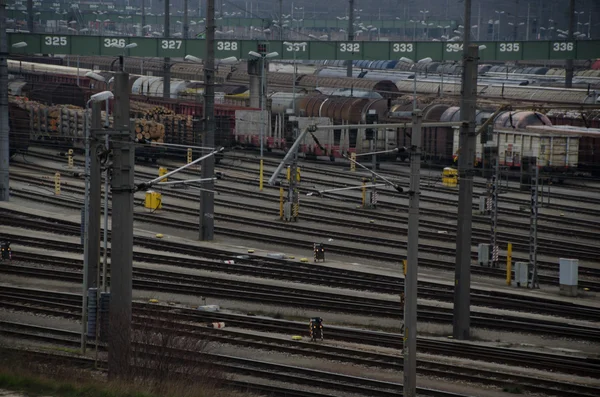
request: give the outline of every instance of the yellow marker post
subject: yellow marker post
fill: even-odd
[[[187,162],[188,164],[192,162],[193,153],[192,148],[188,148],[187,151]]]
[[[508,286],[510,286],[512,277],[511,278],[512,268],[512,243],[508,243],[507,252],[507,263],[506,272],[507,270],[506,277],[506,282]]]
[[[166,167],[159,167],[158,176],[160,177],[168,173],[168,171]],[[160,181],[162,182],[167,182],[168,178],[165,178]]]
[[[354,172],[355,170],[356,172],[356,162],[355,164],[356,158],[356,153],[354,152],[352,153],[351,154],[351,161],[352,159],[350,166],[350,171]]]
[[[56,171],[54,180],[55,184],[55,195],[60,195],[61,190],[60,183],[60,173]]]
[[[290,181],[291,175],[291,167],[289,166],[287,167],[286,180],[289,181]]]
[[[263,189],[263,159],[260,160],[259,173],[259,190],[262,191]]]
[[[279,207],[280,219],[282,220],[284,216],[284,191],[283,187],[280,187],[280,209]]]
[[[73,168],[73,162],[74,164],[73,155],[73,149],[69,149],[68,152],[68,166],[69,168]]]
[[[403,273],[406,277],[407,271],[407,261],[405,258],[403,261]]]
[[[297,178],[297,182],[300,182],[301,178],[300,174],[301,170],[300,167],[297,167],[296,174]]]

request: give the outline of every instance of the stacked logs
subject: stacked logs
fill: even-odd
[[[148,141],[160,143],[164,143],[165,131],[165,126],[162,124],[157,122],[144,119],[136,119],[135,124],[135,131],[136,137],[138,141]]]
[[[188,115],[176,114],[167,108],[140,102],[130,101],[130,115],[137,142],[148,142],[180,144],[198,144],[199,121]],[[31,120],[31,138],[36,140],[52,138],[61,139],[71,139],[77,146],[81,146],[85,132],[85,126],[84,109],[70,105],[48,106],[38,102],[26,100],[27,98],[10,96],[10,103],[30,112]],[[113,123],[112,117],[108,118],[111,127]],[[91,122],[88,117],[87,124],[91,127]],[[105,120],[105,112],[102,112],[102,119]]]
[[[131,101],[130,106],[130,110],[132,117],[136,117],[147,120],[160,123],[163,126],[161,138],[157,138],[156,141],[174,144],[190,144],[197,143],[194,131],[197,129],[192,116],[188,115],[175,114],[173,111],[164,107],[135,101]],[[149,133],[152,137],[152,132]]]

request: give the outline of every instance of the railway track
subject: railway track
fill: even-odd
[[[554,238],[547,240],[540,236],[539,241],[539,250],[560,257],[577,255],[578,259],[596,261],[600,253],[600,247],[595,247],[594,242],[579,242],[571,240],[562,242]],[[331,237],[335,234],[340,239],[353,239],[357,242],[370,243],[392,247],[406,249],[406,243],[396,240],[382,238],[361,236],[350,236],[346,233],[335,232],[321,228],[312,228],[304,226],[304,231],[314,237]],[[452,244],[456,226],[449,227],[447,223],[437,223],[424,221],[423,225],[438,229],[435,233],[427,230],[420,232],[431,240],[444,240]],[[344,222],[344,226],[355,227],[361,230],[373,230],[388,234],[392,228],[349,220]],[[251,226],[257,226],[257,221],[252,218],[245,218],[238,215],[217,214],[216,218],[225,221],[241,222]],[[257,212],[267,212],[276,216],[276,211],[266,211],[263,207],[249,205],[233,204],[224,200],[220,203],[217,198],[218,203],[226,207],[248,209]],[[441,247],[430,243],[429,247],[424,246],[422,250],[426,249],[437,254],[455,255],[455,249],[451,247]],[[277,221],[262,221],[260,226],[267,225],[272,229],[284,231],[290,231],[289,226]],[[195,216],[194,210],[171,204],[168,208],[174,212]],[[483,242],[488,242],[489,232],[476,232],[474,234],[474,243]],[[198,199],[194,195],[177,190],[170,192],[180,198]],[[236,195],[249,195],[246,191],[229,187],[220,189]],[[545,267],[555,270],[557,263],[538,260],[538,264],[541,269]],[[600,273],[594,269],[587,269],[583,267],[580,274],[594,276]],[[528,252],[528,245],[524,243],[519,243],[518,237],[514,247]],[[515,239],[514,234],[500,232],[498,238]],[[32,178],[13,174],[13,179],[29,182]],[[74,187],[65,186],[62,190],[79,194],[80,190]],[[405,225],[391,231],[401,234],[407,234]],[[39,179],[40,184],[53,187],[53,181]],[[514,261],[528,261],[527,257],[520,257],[515,253]],[[335,219],[323,220],[333,225],[340,224]],[[398,225],[404,225],[407,217],[401,217],[398,221]],[[560,235],[565,229],[558,228],[552,232]],[[394,215],[386,214],[388,218],[379,218],[388,221],[392,220]],[[342,209],[346,215],[350,215],[350,209]],[[258,194],[252,196],[264,199],[264,195]],[[529,236],[521,235],[521,240],[526,240]],[[472,258],[476,259],[476,252],[472,251]],[[279,197],[270,197],[275,202]],[[440,227],[445,233],[438,233]],[[245,183],[253,183],[248,179]],[[30,192],[24,194],[30,197]],[[38,200],[45,200],[41,196]],[[72,207],[76,203],[70,203]],[[504,256],[499,260],[505,260]]]
[[[319,292],[318,298],[309,290],[261,284],[159,270],[133,268],[133,287],[137,289],[197,296],[206,296],[275,305],[368,316],[386,317],[401,320],[403,316],[400,301],[359,297],[334,293]],[[530,320],[523,317],[482,312],[472,312],[471,323],[473,327],[541,334],[590,340],[600,340],[600,331],[594,327],[573,324],[565,325],[559,322],[538,319]],[[77,283],[82,283],[82,273],[78,272],[9,264],[1,264],[0,269],[2,273],[28,277],[50,279]],[[425,322],[442,323],[452,323],[453,313],[452,308],[444,308],[422,304],[418,306],[420,320]]]
[[[353,289],[398,295],[403,291],[403,279],[381,275],[377,280],[367,279],[362,272],[342,272],[337,269],[308,264],[298,267],[296,263],[243,260],[237,259],[235,264],[222,260],[218,261],[177,257],[133,251],[133,257],[136,262],[144,262],[175,267],[183,267],[232,274],[291,281],[314,285],[325,285],[329,287]],[[489,307],[569,318],[593,321],[600,321],[600,309],[547,299],[532,297],[523,298],[518,295],[491,291],[472,287],[471,302],[472,306]],[[51,266],[81,271],[83,267],[82,260],[61,258],[50,256],[23,252],[15,255],[14,259],[20,262],[34,263],[39,266]],[[420,281],[418,293],[420,298],[433,301],[454,302],[453,288],[449,285]],[[197,256],[203,254],[198,251]]]
[[[366,175],[360,173],[354,174],[347,172],[341,175],[339,171],[330,169],[327,165],[313,166],[302,164],[303,175],[302,180],[307,183],[335,187],[342,187],[348,184],[306,176],[308,172],[335,178],[342,178],[356,181],[355,185],[359,184]],[[435,204],[452,205],[456,206],[458,201],[458,191],[454,189],[447,189],[440,186],[432,189],[422,182],[421,190],[422,194],[420,198],[421,201]],[[589,215],[598,216],[597,210],[555,203],[551,205],[552,209]],[[599,200],[590,197],[561,194],[556,192],[551,195],[555,199],[571,200],[577,202],[593,204],[600,204]],[[399,172],[386,169],[379,172],[389,175],[393,175],[392,179],[396,181],[400,180],[402,184],[408,186],[409,172]],[[530,199],[513,197],[502,195],[500,199],[500,204],[513,204],[530,206]],[[219,168],[238,171],[242,170],[256,174],[255,168],[237,164],[233,166],[219,164]],[[401,194],[391,190],[379,190],[380,197],[387,197],[406,198],[406,194]],[[443,199],[438,197],[425,195],[423,193],[435,194],[440,192],[457,197],[453,199]],[[480,182],[473,185],[484,189],[483,191],[473,191],[474,196],[484,194],[486,185]],[[421,180],[441,182],[441,178],[436,176],[432,178],[421,174]],[[280,161],[267,159],[263,163],[276,167]],[[498,212],[511,214],[512,213],[501,207]],[[513,193],[524,193],[516,189],[508,189]],[[474,210],[478,209],[477,205],[473,205]],[[539,214],[544,218],[547,214]]]
[[[349,166],[349,162],[337,162],[327,163],[322,161],[315,164],[313,160],[302,159],[302,169],[318,174],[339,177],[339,168],[347,169]],[[409,173],[409,164],[400,162],[382,162],[380,171],[389,177],[405,179],[408,185]],[[600,204],[599,200],[592,197],[581,196],[581,194],[564,192],[567,186],[559,185],[558,187],[561,191],[554,190],[551,194],[553,199],[568,200],[594,204]],[[226,159],[234,159],[244,161],[257,161],[256,155],[253,157],[246,154],[236,154],[231,152],[226,154]],[[272,154],[267,154],[263,160],[265,165],[277,166],[281,160],[282,155]],[[432,176],[421,173],[421,182],[441,182],[441,168],[436,170],[437,176]],[[474,191],[474,195],[481,194],[487,189],[487,182],[475,179],[473,185],[481,191]],[[585,185],[569,184],[567,189],[578,188],[589,190],[599,190],[600,186],[587,184]],[[511,185],[502,187],[503,191],[512,193],[523,194],[528,194],[521,191],[518,186]],[[358,180],[362,179],[364,176],[347,172],[343,174],[345,178],[354,178]],[[529,206],[529,199],[520,199],[516,198],[509,201]],[[438,190],[429,188],[428,186],[421,186],[424,191],[438,192]],[[457,194],[457,191],[444,189],[443,192],[449,194]],[[592,179],[586,182],[597,182],[597,179]],[[577,207],[565,206],[565,208],[577,209]],[[421,170],[425,171],[426,167]],[[171,165],[175,166],[174,162]]]
[[[593,242],[579,242],[572,240],[557,243],[556,237],[547,240],[540,236],[538,242],[540,248],[549,254],[560,256],[572,256],[574,252],[582,259],[596,260],[600,254],[600,247],[595,247]],[[452,241],[452,236],[457,231],[454,225],[450,226],[445,222],[432,222],[424,221],[423,226],[428,226],[445,231],[448,234],[425,231],[421,232],[429,239]],[[514,241],[514,249],[528,251],[528,244],[519,242],[528,239],[528,235],[500,232],[498,234],[499,241]],[[365,230],[384,231],[379,225],[366,225],[362,222],[346,221],[347,225]],[[489,241],[489,230],[476,230],[474,232],[474,243],[485,243]],[[600,234],[589,231],[583,231],[572,229],[571,233],[578,238],[584,237],[596,240],[600,237]],[[249,195],[245,190],[241,189],[219,187],[218,189],[238,195]],[[562,227],[549,227],[548,232],[554,235],[563,235],[569,231]],[[255,181],[251,178],[238,178],[238,182],[254,185]],[[324,217],[318,217],[323,223],[340,224],[334,219],[321,219]],[[217,198],[218,204],[230,207],[236,205]],[[250,206],[253,212],[266,212],[264,208],[259,206]],[[423,214],[439,215],[439,211],[422,209]],[[144,176],[144,178],[154,178],[152,174],[137,172],[138,176]],[[397,246],[398,242],[378,241],[384,244]],[[525,226],[524,224],[518,222],[506,226],[512,227]],[[406,222],[406,216],[399,216],[398,224]],[[274,221],[271,226],[281,228],[281,223]],[[449,247],[446,250],[450,255],[454,255],[454,249]],[[323,210],[323,205],[317,206],[313,204],[312,208]],[[399,228],[400,234],[406,234],[406,228]],[[186,196],[183,192],[177,190],[177,196]],[[347,208],[342,210],[348,216],[351,211]],[[385,214],[386,220],[397,215]],[[265,199],[264,195],[250,195],[258,198]],[[278,201],[279,197],[269,197],[273,202]],[[398,210],[395,202],[389,209]],[[545,231],[545,226],[540,225],[540,232]],[[569,222],[564,218],[559,218],[562,223]],[[53,156],[47,156],[43,158],[50,158],[56,160]],[[44,181],[50,187],[51,181]],[[529,260],[526,258],[517,258],[517,260]],[[556,264],[552,262],[551,267],[556,268]],[[339,212],[340,207],[332,210]],[[369,213],[369,218],[376,214]],[[276,210],[268,213],[276,214]],[[356,210],[351,214],[356,216]],[[380,206],[387,205],[380,202]],[[542,266],[546,265],[541,261]],[[276,204],[272,207],[276,209]],[[247,223],[252,221],[247,219]],[[588,271],[583,268],[583,272]]]
[[[214,230],[220,234],[238,238],[245,238],[309,250],[312,248],[310,243],[306,241],[275,234],[267,235],[261,233],[246,231],[240,233],[239,228],[233,228],[225,226],[216,226]],[[351,248],[333,243],[327,243],[328,251],[336,254],[347,255],[351,252],[355,256],[398,263],[399,255],[383,250],[372,250],[355,247]],[[246,224],[250,226],[263,226],[268,225],[276,231],[290,232],[289,226],[280,222],[258,221],[254,219],[224,214],[217,214],[215,219],[240,224]],[[427,256],[419,258],[420,266],[451,270],[455,267],[453,261],[432,258]],[[354,241],[363,243],[380,244],[395,248],[406,249],[406,243],[400,241],[372,237],[368,239],[357,237]],[[173,223],[171,219],[147,213],[135,213],[135,219],[142,222],[147,222],[172,227]],[[343,240],[348,240],[348,235],[335,233],[316,228],[307,228],[306,233],[310,235],[310,239],[338,237]],[[39,201],[45,201],[55,205],[59,203],[64,206],[79,210],[81,206],[79,202],[53,197],[35,197]],[[473,266],[472,273],[488,276],[506,278],[505,271],[501,269]],[[423,243],[420,251],[441,255],[454,256],[454,249],[449,249]],[[595,290],[600,290],[600,282],[593,280],[587,280],[582,278],[579,283],[580,287]],[[538,277],[541,282],[557,285],[559,277],[541,272]],[[556,271],[556,263],[542,261],[538,261],[539,269],[543,271]],[[596,277],[600,275],[599,270],[583,267],[579,270],[581,276]],[[195,216],[194,210],[173,205],[171,210],[182,214]],[[178,227],[194,230],[197,226],[194,221],[178,220]],[[31,200],[31,193],[12,189],[11,194]],[[68,228],[71,234],[80,234],[80,228],[72,223]],[[514,260],[528,260],[515,254]],[[472,251],[472,258],[476,260],[476,253]],[[79,193],[79,189],[73,188],[72,191]],[[70,188],[66,187],[62,190],[66,191]],[[48,220],[49,224],[54,221]]]
[[[582,376],[596,376],[600,368],[600,358],[596,359],[486,346],[466,342],[446,341],[422,337],[418,337],[418,347],[420,351],[438,355],[455,356],[477,360],[482,360],[511,365],[576,374]],[[187,308],[157,305],[138,302],[133,302],[134,313],[151,317],[158,310],[162,311],[182,322],[195,323],[207,323],[224,321],[229,326],[258,331],[286,334],[302,335],[306,333],[306,323],[258,316],[218,312],[205,312]],[[36,313],[47,314],[51,312],[54,316],[77,320],[81,318],[81,295],[26,288],[3,286],[3,295],[5,299],[0,300],[0,305],[17,310],[26,310]],[[327,325],[327,340],[349,342],[363,345],[387,347],[400,350],[403,343],[401,334]],[[54,302],[67,306],[60,309],[53,309]],[[18,301],[11,302],[11,298]]]
[[[402,370],[402,357],[348,349],[320,344],[294,342],[267,336],[220,330],[213,330],[194,324],[190,324],[190,319],[183,317],[184,323],[177,321],[176,325],[179,336],[201,336],[213,341],[261,349],[321,358],[331,360],[386,368],[397,370]],[[479,368],[453,367],[447,364],[419,359],[418,366],[419,374],[472,382],[476,382],[502,387],[508,383],[517,384],[524,390],[558,396],[567,395],[563,392],[573,393],[577,392],[581,396],[593,395],[598,389],[591,387],[565,384],[560,382],[539,379],[521,375],[505,374],[498,371],[490,371]],[[0,322],[0,328],[11,332],[33,329],[45,333],[45,328],[7,322]],[[134,322],[138,318],[142,322],[146,313],[159,307],[146,305],[147,309],[141,309],[142,304],[136,304]],[[168,331],[165,324],[154,328],[158,331],[163,330]],[[568,370],[573,370],[570,358],[566,358]],[[588,364],[587,371],[594,371]],[[138,317],[138,312],[143,312],[142,317]],[[420,339],[418,348],[422,348]],[[177,313],[178,318],[183,314]]]
[[[555,235],[565,236],[569,234],[576,238],[587,238],[597,241],[600,235],[596,230],[600,230],[600,221],[589,225],[588,230],[582,230],[581,226],[592,220],[572,219],[555,216],[551,216],[553,221],[561,224],[561,226],[555,226],[540,224],[539,229],[540,233],[550,233],[554,236],[549,240],[540,235],[538,241],[539,248],[558,256],[573,255],[573,249],[563,248],[569,245],[574,246],[582,255],[581,259],[595,260],[600,254],[600,247],[595,247],[593,241],[580,243],[576,240],[566,240],[557,242]],[[529,234],[516,234],[513,230],[530,228],[528,223],[512,221],[501,219],[501,226],[512,228],[510,233],[499,230],[498,237],[500,242],[512,241],[515,249],[528,251],[528,244],[519,242],[529,239]],[[421,232],[429,238],[453,241],[452,236],[456,231],[455,224],[449,225],[447,221],[435,222],[424,220],[423,226],[430,227],[446,231],[447,235],[425,231]],[[490,238],[489,223],[489,218],[474,216],[474,225],[477,226],[477,222],[482,222],[486,224],[484,228],[475,228],[473,236],[474,243],[488,243]],[[216,189],[225,193],[231,193],[237,196],[249,196],[279,202],[278,191],[276,196],[266,196],[262,194],[253,194],[243,189],[220,186]],[[330,211],[329,205],[321,203],[317,204],[303,201],[302,207],[308,207],[315,210]],[[405,209],[408,205],[385,203],[380,200],[379,204],[381,208],[396,212],[400,208]],[[406,224],[407,214],[392,214],[386,213],[382,219],[389,220],[397,217],[398,224]],[[239,183],[247,185],[256,185],[255,178],[244,178],[237,176],[232,179]],[[448,205],[452,208],[456,207],[457,201],[433,197],[437,204]],[[338,207],[331,209],[335,212],[342,212],[346,215],[357,216],[356,211]],[[439,216],[441,211],[424,208],[420,211],[425,215]],[[367,230],[378,230],[378,225],[366,226],[357,221],[357,225],[347,225],[357,227]],[[339,221],[318,216],[320,222],[339,226]],[[355,198],[342,195],[336,195],[336,200],[355,202]],[[216,198],[217,204],[228,207],[235,206],[235,204]],[[154,179],[155,175],[138,171],[138,177]],[[443,213],[443,217],[450,221],[456,219],[456,215],[452,213]],[[250,206],[253,212],[266,212],[264,207],[256,206]],[[278,207],[275,203],[268,212],[276,216]],[[338,187],[344,187],[348,184],[331,182],[331,186]],[[575,223],[577,228],[566,229],[562,225]],[[377,214],[370,211],[367,215],[371,218],[377,218]],[[515,210],[507,210],[506,215],[515,216]],[[41,155],[41,157],[56,160],[53,156]],[[183,192],[177,191],[178,196],[186,196]],[[20,167],[32,169],[32,166],[20,165]],[[308,192],[311,190],[300,188],[301,192]],[[47,180],[46,184],[53,187],[52,182]],[[399,199],[405,196],[396,195]],[[546,215],[541,214],[541,218]]]
[[[538,217],[540,221],[539,231],[543,232],[547,226],[551,229],[547,231],[555,234],[576,233],[580,236],[596,239],[600,236],[599,232],[594,233],[589,230],[600,230],[600,221],[594,221],[584,218],[576,219],[540,213]],[[340,178],[339,170],[331,170],[324,168],[323,163],[318,166],[303,166],[304,170],[320,174]],[[440,205],[446,205],[454,208],[458,205],[456,200],[445,199],[437,197],[422,196],[420,201]],[[316,184],[334,187],[346,187],[348,184],[307,177],[305,174],[302,181],[309,181]],[[252,174],[257,174],[257,169],[250,167],[243,167],[237,163],[234,167],[221,163],[218,168],[237,171],[244,169]],[[510,227],[517,226],[528,229],[530,223],[509,221],[501,216],[500,225]],[[392,204],[379,201],[379,207],[387,209],[407,208],[407,206],[396,202]],[[44,152],[32,152],[34,156],[54,161],[61,160],[61,158]],[[485,229],[489,231],[489,217],[481,216],[474,216],[473,223],[482,222],[486,225]],[[380,195],[388,195],[394,198],[406,198],[406,196],[392,191],[380,190]],[[515,210],[500,207],[499,215],[515,217]],[[347,179],[355,179],[359,181],[363,179],[364,175],[354,175],[350,173],[344,173],[343,177]],[[241,183],[256,185],[256,175],[251,178],[240,178]],[[440,215],[440,211],[421,208],[422,214]],[[153,179],[157,175],[137,171],[135,175]],[[266,165],[278,166],[280,160],[264,159]],[[515,199],[514,203],[521,205],[530,205],[529,199]],[[581,212],[579,207],[570,207],[563,210],[570,212]],[[191,171],[185,170],[181,172],[181,175],[198,176]],[[456,219],[455,213],[444,213],[443,215],[449,219]],[[561,227],[552,227],[543,223],[545,221],[561,225]],[[444,189],[445,194],[457,194],[452,189]],[[245,156],[241,158],[246,161],[256,161],[256,159]],[[575,230],[567,230],[562,225],[572,225]],[[588,215],[598,216],[597,212],[594,208]],[[83,160],[74,159],[76,164],[83,165]],[[300,187],[301,191],[305,193],[313,190]],[[174,168],[182,165],[170,163],[168,165]],[[439,193],[439,189],[428,189],[433,193]],[[320,203],[319,208],[327,207],[326,203]],[[402,173],[403,178],[409,179],[407,174]],[[473,204],[473,210],[477,210],[478,206]],[[600,204],[600,199],[592,202]],[[264,198],[263,194],[254,197]],[[501,200],[506,202],[504,195]],[[302,207],[309,203],[303,202]],[[552,209],[561,209],[553,206]],[[237,192],[243,194],[247,191]],[[427,190],[423,185],[422,190]],[[27,166],[20,163],[19,166]],[[274,189],[268,185],[267,188]],[[233,155],[228,153],[228,157]],[[217,190],[221,188],[217,185]],[[357,201],[353,197],[352,201]],[[442,227],[447,225],[441,224]]]
[[[217,265],[204,262],[201,264],[210,270],[230,271],[252,276],[267,277],[316,284],[322,284],[337,287],[359,289],[396,294],[401,291],[403,279],[395,277],[379,275],[369,275],[365,272],[337,269],[316,265],[256,256],[247,263],[253,268],[246,268],[243,260],[236,259],[238,266],[221,263],[236,256],[221,250],[217,255],[204,249],[187,245],[136,236],[133,242],[137,245],[149,248],[217,259],[222,262]],[[575,316],[585,319],[598,320],[595,313],[589,310],[579,310],[564,304],[565,310],[556,309],[556,303],[542,299],[528,298],[531,303],[538,301],[540,306],[534,307],[523,303],[510,294],[494,293],[482,290],[473,289],[474,297],[482,295],[487,302],[479,301],[486,305],[502,305],[506,308],[517,309],[530,308],[541,313]],[[6,213],[0,210],[4,224],[62,234],[79,235],[80,231],[78,225],[65,221],[23,216],[17,216],[13,213]],[[69,244],[65,242],[60,243],[54,240],[29,238],[9,233],[2,234],[15,243],[32,246],[72,252],[81,252],[81,245],[76,243]],[[427,294],[425,290],[423,296],[444,299],[444,293],[449,302],[452,287],[439,285],[438,283],[420,283],[434,290]],[[155,263],[159,260],[163,263],[172,263],[174,260],[165,255],[150,257],[142,253],[136,253],[135,260]],[[183,259],[177,259],[175,265],[198,267],[198,263]],[[474,274],[490,275],[488,268],[472,267]],[[557,284],[558,279],[540,275],[541,281]],[[581,281],[581,286],[594,286],[592,282]],[[503,277],[505,273],[498,269],[497,276]]]
[[[600,254],[600,248],[590,246],[591,242],[568,241],[564,240],[560,241],[555,238],[547,240],[540,236],[538,243],[539,250],[557,256],[571,256],[575,255],[582,260],[596,260]],[[319,237],[333,237],[340,239],[358,238],[366,243],[406,249],[406,243],[400,241],[374,237],[365,237],[356,232],[356,238],[345,233],[303,226],[300,231]],[[407,235],[406,216],[398,216],[398,227],[394,227],[374,224],[363,221],[354,221],[345,217],[343,226],[352,228],[396,235]],[[443,241],[454,244],[455,225],[450,226],[446,223],[423,220],[422,226],[438,229],[437,231],[423,230],[419,232],[421,236],[432,241]],[[262,213],[277,216],[278,212],[275,204],[269,209],[258,205],[235,203],[217,198],[215,203],[226,208],[242,209],[254,213]],[[514,240],[513,246],[514,250],[528,251],[529,247],[525,242],[530,236],[521,234],[498,232],[499,240]],[[215,214],[217,220],[238,222],[254,226],[257,222],[252,218],[246,218],[239,215]],[[433,251],[434,246],[438,254],[454,255],[456,250],[452,247],[440,247],[439,245],[422,243],[424,250]],[[179,190],[162,191],[165,197],[173,196],[178,199],[186,198],[192,200],[196,199],[195,195]],[[489,242],[489,231],[474,230],[473,237],[473,244]],[[261,224],[275,230],[289,231],[289,226],[277,221],[268,221],[262,220]],[[167,208],[172,212],[188,215],[194,215],[188,208],[170,203]],[[307,215],[313,219],[318,219],[318,223],[339,226],[340,220],[316,216]],[[237,195],[244,195],[244,190],[227,187],[220,187],[219,190]],[[25,182],[29,182],[30,178],[13,174],[13,179]],[[80,193],[79,189],[67,186],[62,189],[66,192]],[[40,179],[39,184],[50,187],[54,182]],[[386,221],[390,221],[397,214],[393,214],[386,218],[379,218]],[[350,215],[350,210],[346,208],[341,211],[345,215]],[[527,261],[525,257],[520,258],[516,253],[516,260]],[[278,197],[267,197],[274,202],[278,201]],[[539,261],[542,268],[549,264]],[[557,264],[550,264],[550,267],[555,268]],[[473,258],[476,259],[476,253],[473,251]],[[248,179],[244,183],[252,183]],[[319,206],[313,205],[314,210]],[[265,199],[264,194],[260,199]],[[583,274],[587,271],[582,269]]]
[[[287,365],[204,352],[201,359],[205,362],[210,362],[211,367],[232,374],[246,375],[267,380],[282,381],[290,384],[315,387],[336,391],[368,396],[394,397],[402,392],[402,385],[398,383],[380,381],[372,379],[344,375],[332,372],[309,369],[302,367]],[[71,347],[78,347],[80,334],[76,332],[40,327],[28,327],[27,331],[23,330],[26,326],[22,325],[21,330],[15,330],[10,332],[12,336],[58,344]],[[199,362],[197,357],[184,350],[168,349],[172,354],[176,354],[180,363],[191,365]],[[418,394],[436,397],[456,397],[456,393],[449,393],[438,390],[423,388],[417,388]],[[95,346],[89,343],[90,348]]]

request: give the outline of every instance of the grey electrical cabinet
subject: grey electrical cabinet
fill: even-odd
[[[489,244],[479,244],[478,249],[478,264],[481,266],[489,266],[490,264],[490,257],[491,245]]]

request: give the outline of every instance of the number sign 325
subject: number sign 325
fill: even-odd
[[[51,36],[45,36],[44,41],[45,45],[50,46],[66,46],[67,44],[67,38],[65,37]]]

